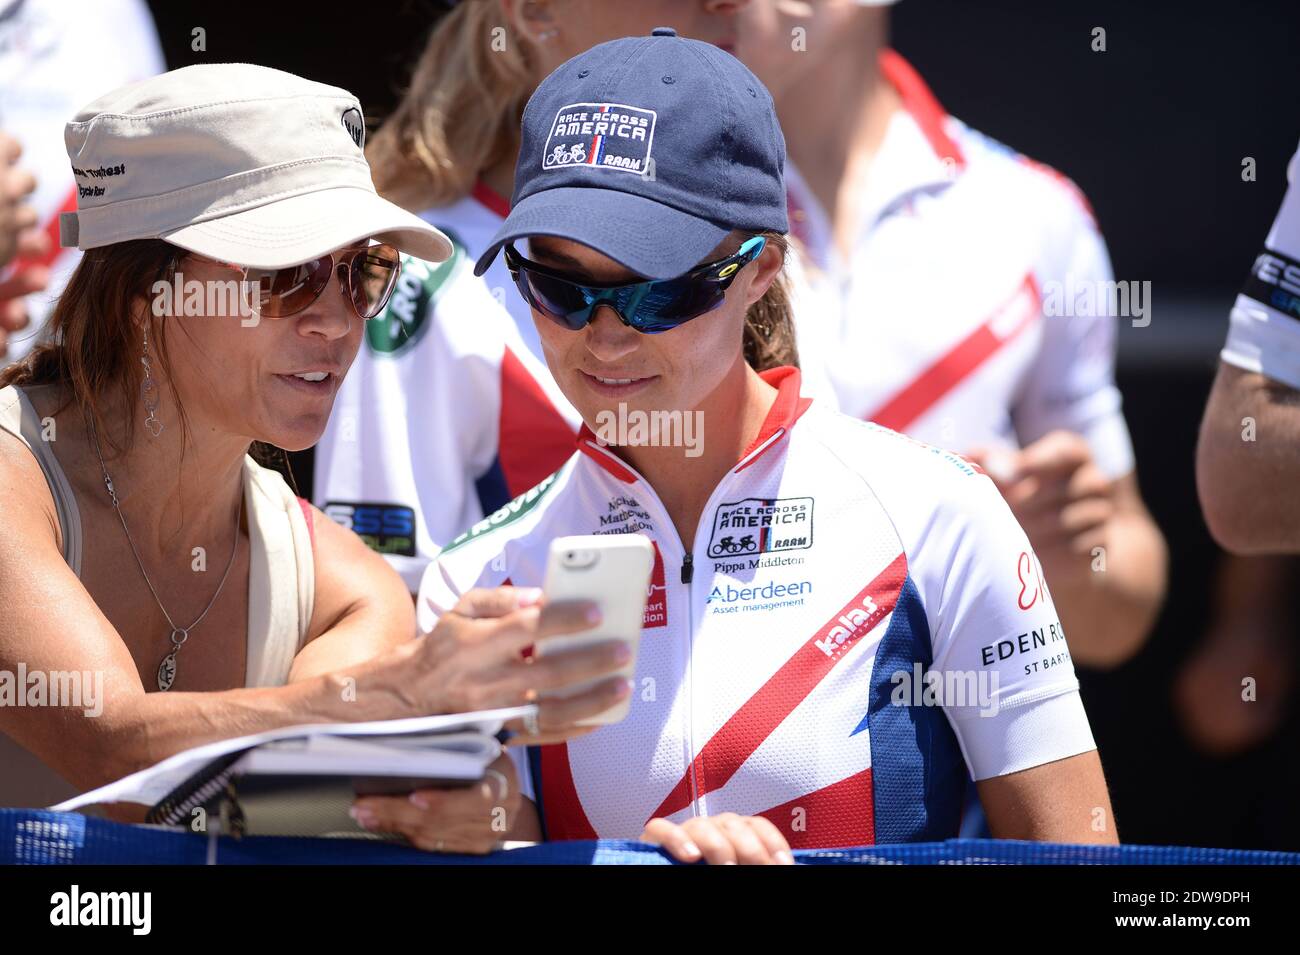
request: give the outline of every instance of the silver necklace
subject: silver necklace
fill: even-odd
[[[93,424],[87,415],[86,423],[100,461],[105,484],[112,503],[118,515],[139,569],[157,604],[171,628],[170,639],[173,647],[160,662],[157,672],[157,684],[160,691],[168,691],[174,683],[177,673],[177,655],[189,637],[189,633],[198,625],[213,605],[221,592],[231,570],[237,549],[240,521],[243,510],[243,496],[241,492],[239,509],[236,516],[234,542],[228,563],[220,583],[208,604],[196,619],[186,628],[177,627],[163,605],[146,571],[122,514],[112,480],[107,470]]]

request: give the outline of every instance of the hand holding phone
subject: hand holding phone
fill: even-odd
[[[597,627],[579,634],[551,637],[537,643],[535,653],[540,656],[613,640],[624,640],[633,650],[629,661],[619,674],[629,679],[634,677],[637,652],[654,560],[654,547],[646,537],[632,533],[628,534],[561,537],[552,541],[543,588],[547,601],[586,600],[595,603],[600,609],[602,621]],[[617,722],[625,717],[630,707],[630,697],[603,713],[582,721],[578,725],[604,725]],[[566,689],[564,696],[574,695],[596,684],[591,682]]]

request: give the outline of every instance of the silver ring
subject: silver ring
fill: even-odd
[[[534,707],[528,710],[522,717],[526,735],[533,736],[540,735],[540,729],[538,721],[538,710]]]
[[[508,795],[510,790],[509,783],[507,777],[499,771],[489,768],[484,770],[485,778],[489,776],[499,781],[499,792],[495,797],[498,803],[504,801]]]

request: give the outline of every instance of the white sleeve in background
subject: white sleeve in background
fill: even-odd
[[[453,609],[466,591],[473,588],[474,584],[457,580],[451,568],[444,562],[435,560],[426,565],[417,584],[416,610],[417,614],[417,632],[422,635],[432,632],[442,617]]]
[[[465,593],[476,588],[494,588],[508,582],[511,572],[511,561],[505,549],[511,540],[510,536],[490,532],[493,526],[490,520],[486,520],[463,534],[436,559],[426,565],[416,587],[417,632],[422,639],[434,631],[442,617],[454,608]],[[523,794],[535,801],[533,783],[525,749],[521,747],[509,747],[508,753],[515,764]],[[540,492],[532,488],[521,500],[535,500]],[[515,531],[529,526],[526,517]]]
[[[97,32],[92,36],[97,48],[106,61],[110,58],[114,59],[113,67],[123,78],[123,82],[156,75],[165,71],[166,65],[154,21],[145,0],[111,0],[95,4],[113,34],[113,43],[105,43],[103,34]],[[102,92],[108,92],[112,87],[106,86]]]
[[[500,583],[501,574],[493,574],[489,566],[475,579],[482,550],[470,554],[450,555],[456,559],[429,562],[426,566],[416,586],[418,590],[416,601],[417,631],[421,636],[426,636],[434,630],[442,616],[453,608],[465,592],[479,586],[489,587]],[[522,794],[535,802],[534,788],[525,746],[513,746],[506,749],[515,766]]]
[[[1111,309],[1111,290],[1115,288],[1121,308],[1125,302],[1124,292],[1117,291],[1105,243],[1087,214],[1072,197],[1062,203],[1035,275],[1043,305],[1043,338],[1040,351],[1011,412],[1022,447],[1057,429],[1078,433],[1087,440],[1097,466],[1111,480],[1133,471],[1135,462],[1130,435],[1122,411],[1122,400],[1114,378],[1118,319]],[[1126,283],[1128,298],[1128,315],[1136,317],[1140,307],[1149,316],[1148,283]]]
[[[797,243],[791,243],[786,259],[785,267],[801,375],[801,393],[817,401],[823,407],[839,410],[839,401],[829,376],[827,365],[832,346],[832,330],[829,323],[837,313],[836,307],[828,307],[825,297],[831,293],[826,283],[814,284],[803,257],[805,253]]]
[[[1255,260],[1243,291],[1238,295],[1230,315],[1229,333],[1220,357],[1224,362],[1247,371],[1258,373],[1300,391],[1300,152],[1299,148],[1290,163],[1288,173],[1289,187],[1265,243],[1265,249]]]
[[[514,331],[513,321],[479,279],[474,278],[459,246],[451,260],[438,266],[403,255],[403,273],[385,313],[367,323],[366,337],[342,384],[315,458],[314,502],[332,518],[362,535],[401,575],[414,593],[425,568],[444,544],[482,517],[474,482],[492,466],[498,444],[502,354]]]
[[[917,559],[911,567],[932,621],[933,670],[950,679],[971,682],[978,692],[964,697],[944,693],[944,708],[975,781],[1008,774],[1096,749],[1063,630],[1029,542],[993,483],[982,475],[967,478],[961,496],[944,504],[940,518],[927,534],[921,549],[947,557],[921,568]]]

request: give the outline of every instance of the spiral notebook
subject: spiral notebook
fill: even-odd
[[[403,795],[419,788],[466,785],[483,778],[487,767],[500,755],[503,724],[536,709],[527,707],[381,722],[295,726],[205,745],[175,755],[154,766],[51,807],[64,812],[98,804],[128,802],[151,806],[146,822],[240,835],[342,835],[374,838],[353,821],[347,812],[358,795]]]

